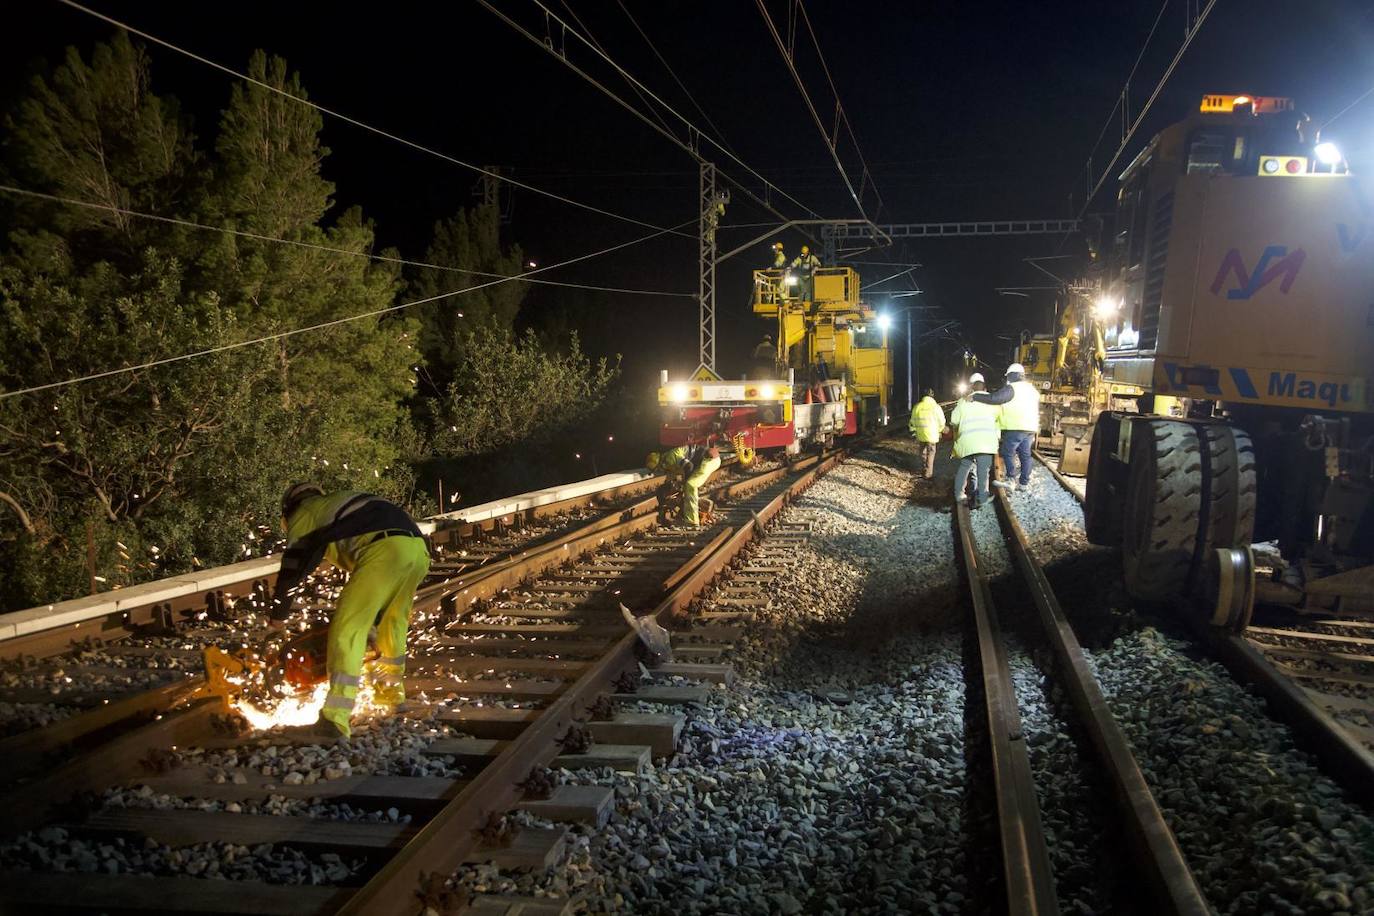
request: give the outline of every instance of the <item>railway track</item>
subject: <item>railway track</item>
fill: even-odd
[[[420,703],[408,715],[427,744],[422,753],[442,775],[352,774],[348,755],[310,753],[271,736],[221,736],[217,700],[186,701],[198,678],[186,677],[4,740],[9,833],[32,829],[175,849],[214,841],[242,849],[272,844],[331,858],[330,887],[107,874],[109,859],[79,875],[19,871],[7,875],[1,900],[30,912],[91,907],[104,911],[167,909],[183,912],[412,912],[427,875],[451,873],[466,857],[527,865],[558,856],[562,835],[556,830],[522,831],[512,837],[498,815],[530,794],[517,785],[546,764],[642,769],[652,757],[671,753],[680,717],[613,712],[613,696],[636,685],[639,640],[621,619],[620,604],[645,609],[666,625],[755,537],[783,504],[839,459],[832,456],[718,485],[715,522],[699,531],[658,527],[653,498],[623,500],[613,509],[507,544],[487,545],[477,566],[440,567],[417,595],[407,692]],[[726,646],[707,629],[696,631],[675,662],[658,665],[638,700],[672,705],[691,698],[698,689],[685,683],[729,680],[729,667],[717,663]],[[195,798],[204,811],[182,806],[83,811],[71,807],[73,798],[130,783],[157,799]],[[609,792],[559,791],[547,799],[527,798],[527,808],[561,818],[596,821],[609,810]],[[299,812],[304,799],[333,806],[321,817],[261,814],[264,801]],[[344,806],[383,813],[383,822],[331,819]]]
[[[1206,914],[1209,909],[1144,777],[1085,660],[1082,649],[1004,494],[994,497],[1001,534],[1019,575],[1016,588],[1001,588],[1002,606],[995,601],[988,554],[997,546],[987,541],[992,532],[985,531],[981,548],[967,503],[955,506],[955,524],[972,604],[996,812],[1006,911],[1021,914],[1050,914],[1062,912],[1056,878],[1051,843],[1042,824],[1040,803],[1018,697],[1036,688],[1030,683],[1014,683],[1014,666],[1026,667],[1026,647],[1003,630],[1001,617],[1038,615],[1043,635],[1053,652],[1055,677],[1067,694],[1093,752],[1093,759],[1133,853],[1132,868],[1154,901],[1137,911]],[[1077,850],[1076,857],[1093,851]]]

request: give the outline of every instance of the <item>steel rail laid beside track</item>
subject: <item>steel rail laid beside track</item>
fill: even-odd
[[[361,887],[307,887],[113,874],[92,876],[10,871],[0,880],[5,902],[22,903],[26,912],[83,907],[108,910],[154,908],[209,912],[413,913],[429,876],[449,874],[471,856],[511,854],[479,846],[478,829],[519,800],[521,780],[557,758],[559,766],[625,765],[672,751],[673,726],[632,717],[587,722],[624,674],[638,670],[638,638],[620,618],[619,605],[652,606],[656,621],[668,626],[792,498],[840,459],[833,455],[716,488],[718,500],[732,499],[715,524],[697,532],[659,528],[650,500],[643,500],[519,554],[421,590],[416,615],[440,627],[438,634],[415,639],[406,685],[411,696],[445,692],[458,705],[429,707],[430,718],[468,736],[437,741],[424,753],[462,762],[463,778],[361,776],[303,787],[247,772],[247,781],[213,782],[197,771],[148,776],[146,762],[177,747],[228,747],[274,740],[271,735],[236,740],[214,732],[218,700],[202,700],[178,709],[150,707],[155,721],[129,729],[91,751],[65,744],[75,757],[7,790],[8,833],[58,822],[96,836],[137,835],[172,846],[211,841],[347,850],[379,863]],[[278,794],[416,811],[417,827],[220,811],[123,809],[81,817],[59,808],[69,797],[122,784],[147,785],[167,794],[235,801]],[[592,747],[587,764],[557,746],[582,724],[613,743]],[[686,663],[658,667],[654,674],[727,679],[728,666]],[[708,637],[681,649],[685,657],[719,658]],[[550,856],[562,840],[535,832],[527,845],[545,843]],[[506,705],[467,701],[491,696],[518,702]],[[647,735],[621,747],[614,735]]]
[[[1064,685],[1101,768],[1136,858],[1130,864],[1143,879],[1160,912],[1203,915],[1210,911],[1117,722],[1110,712],[1078,642],[1003,493],[996,500],[1001,530],[1022,580],[1021,594],[1034,606],[1054,654],[1059,682]],[[1059,913],[1054,874],[1044,833],[1007,654],[967,505],[959,502],[955,512],[958,540],[968,576],[981,662],[1002,850],[1002,871],[1008,911],[1019,914]]]

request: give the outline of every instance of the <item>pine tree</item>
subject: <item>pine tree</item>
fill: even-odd
[[[450,270],[423,268],[415,270],[410,293],[416,299],[428,298],[468,287],[481,287],[465,293],[416,307],[420,324],[419,343],[427,368],[425,391],[432,396],[447,391],[464,357],[465,335],[473,329],[489,327],[508,332],[512,329],[529,285],[521,280],[489,284],[494,276],[515,276],[523,271],[523,254],[519,246],[501,247],[499,211],[494,205],[482,205],[437,222],[424,261]]]

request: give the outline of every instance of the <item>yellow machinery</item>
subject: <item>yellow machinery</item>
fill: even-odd
[[[1085,510],[1088,537],[1095,543],[1121,546],[1128,589],[1139,598],[1175,603],[1190,594],[1204,599],[1216,624],[1244,626],[1253,592],[1252,541],[1277,540],[1292,575],[1297,600],[1329,605],[1371,594],[1368,566],[1374,554],[1374,423],[1369,376],[1374,372],[1374,206],[1333,145],[1311,137],[1287,99],[1213,95],[1194,116],[1161,132],[1122,174],[1113,235],[1104,249],[1105,272],[1093,315],[1103,328],[1103,380],[1143,391],[1129,409],[1102,412],[1094,427]]]
[[[753,310],[756,315],[776,320],[777,363],[792,370],[793,376],[807,386],[841,384],[848,413],[856,415],[858,428],[873,428],[886,422],[892,371],[890,354],[887,344],[888,320],[861,302],[859,273],[848,267],[818,268],[813,279],[814,294],[810,302],[801,298],[783,270],[755,270]]]
[[[1024,334],[1012,358],[1026,369],[1026,379],[1041,389],[1040,428],[1036,448],[1058,455],[1061,473],[1082,476],[1087,472],[1093,422],[1102,411],[1125,406],[1125,399],[1137,398],[1145,392],[1142,387],[1106,380],[1102,373],[1105,357],[1104,324],[1093,307],[1100,297],[1094,284],[1086,281],[1066,285],[1057,310],[1059,327],[1056,334]]]
[[[663,412],[659,441],[666,446],[729,441],[744,464],[756,451],[782,449],[794,454],[805,444],[824,445],[837,437],[886,424],[892,370],[887,341],[887,321],[861,302],[859,275],[851,268],[820,268],[814,273],[812,298],[802,299],[804,286],[788,282],[788,272],[781,270],[755,270],[753,305],[755,314],[776,320],[775,350],[770,359],[757,359],[748,377],[729,381],[701,368],[691,379],[671,381],[664,372],[657,396]]]

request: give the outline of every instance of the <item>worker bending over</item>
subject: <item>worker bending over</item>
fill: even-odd
[[[699,445],[677,447],[658,453],[650,453],[646,460],[647,467],[651,470],[661,470],[671,477],[681,475],[682,520],[685,525],[699,526],[699,508],[700,490],[721,465],[718,448]]]
[[[933,478],[937,444],[946,426],[945,416],[943,410],[935,399],[933,389],[926,388],[922,397],[911,414],[909,425],[910,430],[917,440],[924,479],[929,480]]]
[[[792,261],[790,268],[798,278],[798,298],[803,302],[810,303],[814,295],[814,275],[821,265],[820,259],[810,252],[809,246],[803,245],[799,256]]]
[[[993,456],[998,446],[998,407],[982,403],[974,399],[976,394],[985,390],[984,377],[979,373],[974,373],[969,380],[970,393],[956,404],[948,420],[955,430],[954,457],[960,459],[955,476],[954,490],[956,503],[966,502],[965,489],[969,473],[976,468],[976,489],[973,509],[981,508],[989,499],[988,479]]]
[[[1039,428],[1039,411],[1040,393],[1033,384],[1025,380],[1024,367],[1019,363],[1013,363],[1006,369],[1006,384],[996,392],[976,395],[973,399],[984,404],[999,406],[1000,452],[1007,479],[994,482],[993,486],[1014,490],[1029,488],[1032,468],[1032,447]],[[1013,461],[1019,456],[1019,476]]]
[[[347,738],[351,734],[350,720],[360,684],[369,630],[376,624],[378,658],[369,666],[368,675],[376,703],[393,707],[403,704],[406,637],[414,592],[429,570],[429,552],[417,526],[402,508],[376,495],[348,490],[327,495],[313,483],[296,483],[287,488],[282,498],[282,514],[289,537],[272,599],[271,619],[279,628],[291,612],[292,592],[325,558],[350,574],[329,623],[326,662],[330,689],[316,724],[302,728],[302,734],[323,738]]]

